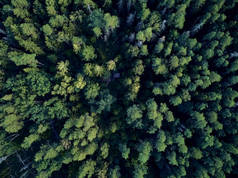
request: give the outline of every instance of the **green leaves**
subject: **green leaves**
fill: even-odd
[[[123,158],[126,159],[130,158],[129,157],[130,152],[130,148],[128,148],[126,144],[120,144],[119,147],[119,149]]]
[[[98,95],[99,93],[100,87],[98,83],[94,83],[87,85],[87,86],[84,93],[85,94],[85,98],[89,100],[91,99],[95,99]]]
[[[182,103],[182,99],[178,96],[173,96],[175,97],[171,97],[170,102],[172,105],[176,106]]]
[[[198,129],[199,129],[206,128],[204,127],[208,124],[207,123],[203,114],[198,112],[194,112],[192,113],[191,114],[192,118],[194,121],[194,127]]]
[[[53,0],[46,0],[46,9],[49,15],[52,16],[56,15],[57,11],[56,13],[56,2]]]
[[[171,16],[169,18],[169,23],[170,25],[174,25],[176,28],[181,29],[183,28],[185,20],[185,14],[186,8],[187,8],[185,4],[181,4],[183,5],[179,5],[177,8],[177,11],[176,12],[171,14]]]
[[[91,46],[85,46],[87,47],[83,48],[82,55],[83,55],[83,59],[86,61],[89,61],[95,58],[96,58],[95,49]]]
[[[16,16],[22,18],[22,19],[28,16],[29,16],[29,12],[27,11],[29,7],[29,2],[28,4],[27,0],[12,0],[11,2],[14,7],[13,11]]]
[[[162,75],[167,73],[168,71],[168,70],[165,64],[162,63],[162,59],[160,58],[153,58],[152,61],[152,68],[156,75],[161,74],[162,74]]]
[[[25,149],[30,148],[30,146],[31,146],[33,142],[37,141],[39,139],[39,135],[37,134],[32,134],[27,137],[25,137],[24,142],[20,145]]]
[[[7,101],[11,101],[12,100],[12,96],[14,95],[11,94],[7,95],[6,95],[0,99]]]
[[[146,39],[144,33],[141,31],[137,33],[136,38],[138,40],[143,42],[147,40]]]
[[[143,142],[143,143],[139,145],[138,149],[137,149],[139,153],[138,159],[141,164],[144,164],[149,160],[151,151],[152,151],[152,144],[151,146],[150,142]]]
[[[80,73],[77,77],[77,79],[74,84],[76,88],[80,90],[84,88],[86,84],[86,82],[85,82],[83,77]]]
[[[128,124],[132,124],[134,122],[140,122],[140,119],[139,121],[137,120],[142,118],[142,112],[138,106],[136,105],[134,105],[130,107],[127,109],[127,118],[126,120]]]
[[[22,129],[24,124],[23,125],[23,121],[21,121],[19,117],[16,116],[18,115],[13,114],[9,114],[11,115],[7,115],[4,119],[3,117],[1,120],[0,126],[4,128],[7,131],[5,132],[11,133],[15,133]]]
[[[38,39],[39,37],[37,30],[34,26],[33,24],[29,23],[22,23],[20,26],[21,29],[23,34],[27,36],[29,36],[34,39]]]
[[[51,35],[53,32],[53,30],[49,24],[47,24],[42,27],[43,32],[47,35]]]
[[[53,148],[50,148],[47,152],[45,156],[44,157],[45,160],[49,159],[53,159],[54,158],[58,155],[57,151]]]
[[[48,77],[47,74],[40,72],[31,72],[27,75],[27,79],[28,83],[31,88],[32,92],[36,93],[39,96],[43,96],[47,94],[48,93],[50,93],[51,89],[51,83],[49,79],[49,75]]]
[[[89,20],[91,23],[89,24],[90,26],[95,28],[96,27],[100,29],[103,28],[104,24],[105,24],[104,20],[104,16],[103,12],[99,9],[98,10],[94,10],[91,14],[90,13]]]
[[[111,94],[110,95],[108,91],[104,91],[106,92],[102,92],[100,95],[100,99],[101,98],[97,103],[96,101],[96,104],[98,107],[96,111],[97,113],[101,113],[103,111],[109,112],[111,109],[111,105],[116,101],[115,96],[114,98]]]
[[[50,99],[49,100],[44,102],[43,105],[45,114],[47,114],[49,118],[54,119],[54,118],[56,119],[60,119],[68,117],[69,113],[69,111],[65,103],[61,102],[63,101],[56,97],[54,97]]]
[[[160,130],[157,136],[156,144],[155,145],[158,152],[162,152],[165,151],[165,150],[167,146],[165,142],[166,141],[166,137],[165,132],[161,130],[161,132]]]
[[[32,67],[37,67],[37,65],[38,61],[34,58],[36,58],[36,54],[25,54],[27,53],[24,54],[10,57],[11,60],[18,66],[24,65],[28,65]]]
[[[113,30],[119,26],[119,21],[117,17],[118,16],[111,16],[111,14],[109,13],[105,13],[104,15],[104,19],[106,23],[106,29],[110,29]]]
[[[192,151],[191,150],[192,154],[191,152],[193,158],[196,159],[201,159],[203,156],[201,150],[197,148],[193,148],[191,149]]]
[[[143,178],[147,173],[148,167],[144,165],[136,164],[134,166],[133,174],[133,178]]]
[[[237,176],[237,139],[238,127],[237,116],[238,78],[236,73],[238,69],[237,56],[238,35],[237,18],[234,14],[237,2],[229,1],[187,0],[183,1],[167,0],[156,1],[152,0],[120,0],[116,1],[108,0],[95,1],[91,0],[36,0],[32,1],[20,0],[1,0],[0,5],[0,91],[0,177],[10,177],[14,175],[43,178],[52,177],[85,177],[116,178],[123,177],[148,178],[161,177],[167,178],[184,177],[222,177]]]
[[[145,42],[146,41],[150,41],[152,37],[152,28],[150,27],[148,28],[144,31],[139,31],[136,36],[136,39],[139,41]]]
[[[105,13],[105,15],[101,9],[93,10],[89,17],[89,22],[90,20],[89,26],[93,28],[93,31],[98,38],[102,33],[102,29],[105,33],[109,33],[109,31],[112,31],[119,26],[119,21],[117,16],[113,16],[109,13]]]
[[[157,103],[153,100],[155,99],[150,99],[146,102],[148,113],[147,114],[148,118],[153,120],[156,119],[157,115]]]
[[[101,149],[101,154],[104,159],[108,157],[109,153],[109,144],[105,143],[104,143],[100,149]]]
[[[176,158],[176,154],[173,150],[172,152],[168,152],[167,157],[166,157],[168,160],[170,165],[173,165],[178,166],[178,163]]]
[[[92,177],[92,175],[93,175],[96,164],[96,162],[92,160],[90,160],[86,161],[82,166],[80,166],[78,173],[78,178],[83,178],[87,176],[88,177]]]

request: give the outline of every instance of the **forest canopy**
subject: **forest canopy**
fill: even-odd
[[[238,177],[238,13],[238,0],[0,0],[0,178],[7,178],[133,178],[178,178],[182,177],[215,178]]]

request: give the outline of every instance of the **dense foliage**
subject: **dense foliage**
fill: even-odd
[[[0,178],[15,177],[19,178],[30,177],[45,178],[49,177],[62,178],[106,177],[111,178],[154,178],[158,177],[167,178],[191,177],[202,178],[223,178],[231,176],[238,177],[238,49],[238,0],[0,0],[0,7]]]

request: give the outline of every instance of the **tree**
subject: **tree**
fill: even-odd
[[[157,116],[157,105],[155,101],[153,100],[155,99],[149,99],[146,103],[148,112],[147,113],[148,118],[154,120],[155,120]]]
[[[152,150],[152,144],[151,146],[150,142],[144,142],[140,144],[137,150],[138,150],[139,154],[138,159],[141,164],[145,164],[149,159],[150,157],[150,153]]]
[[[169,164],[178,166],[178,163],[176,159],[176,153],[173,151],[168,153],[166,158],[168,159],[169,163]]]
[[[2,120],[0,126],[4,128],[7,131],[5,132],[11,133],[15,133],[22,129],[24,125],[23,123],[18,116],[14,114],[11,114],[7,115],[4,119],[0,119]]]
[[[142,112],[137,105],[132,105],[132,106],[128,108],[127,112],[127,116],[126,120],[128,124],[131,124],[135,122],[140,122],[137,120],[142,118]]]
[[[36,67],[38,62],[35,58],[36,58],[36,54],[22,54],[24,55],[10,56],[10,57],[13,62],[18,66],[24,65],[28,65],[32,67]]]
[[[54,0],[46,0],[46,7],[47,11],[50,16],[53,16],[57,14],[56,8],[56,4]]]
[[[208,124],[207,123],[203,114],[196,111],[192,113],[191,116],[193,118],[194,122],[194,127],[198,129],[206,128],[204,127]]]
[[[96,162],[91,160],[88,160],[79,167],[78,176],[80,178],[84,178],[85,176],[92,177],[92,175],[93,175],[96,164]]]
[[[185,4],[183,4],[179,6],[178,5],[176,13],[172,13],[170,17],[169,18],[169,22],[171,25],[175,25],[176,28],[181,29],[182,29],[185,21],[185,16],[186,8],[187,8]]]
[[[226,85],[229,86],[230,86],[234,85],[238,83],[238,76],[231,76],[233,77],[229,78]]]
[[[115,97],[114,97],[107,91],[103,92],[101,92],[100,97],[102,98],[96,103],[98,106],[98,107],[96,111],[97,113],[101,113],[103,111],[109,112],[111,109],[111,105],[116,101]]]
[[[139,41],[145,42],[146,40],[145,34],[141,31],[139,31],[136,36],[136,39]]]
[[[201,159],[203,156],[201,150],[197,148],[192,148],[191,150],[191,154],[194,159]]]
[[[171,56],[170,64],[170,68],[173,69],[177,68],[179,65],[179,60],[177,56],[173,56],[172,58]]]
[[[46,76],[48,75],[42,72],[33,72],[35,71],[31,72],[27,75],[27,81],[28,83],[31,87],[31,91],[39,96],[43,96],[47,94],[48,93],[50,93],[51,87],[51,83],[49,79],[49,76]]]
[[[176,97],[172,97],[170,100],[171,104],[175,106],[176,106],[182,103],[182,99],[178,96],[174,96]]]
[[[85,98],[89,100],[90,99],[94,99],[98,96],[100,88],[99,84],[98,83],[92,84],[94,83],[90,84],[86,87],[84,94],[85,94]]]
[[[96,58],[95,49],[91,46],[85,46],[87,47],[83,48],[82,54],[83,58],[85,61],[89,61],[95,58]]]
[[[173,122],[175,120],[172,112],[171,111],[167,111],[169,112],[166,112],[165,117],[165,119],[169,122]]]
[[[0,151],[0,177],[35,177],[39,178],[58,177],[86,177],[115,178],[119,177],[154,178],[196,177],[200,178],[217,177],[238,177],[237,164],[238,145],[237,78],[238,37],[237,14],[237,1],[173,0],[120,0],[116,1],[108,0],[10,0],[0,0]]]
[[[165,64],[162,63],[162,59],[158,58],[153,58],[152,61],[152,68],[154,71],[156,75],[161,74],[162,74],[162,75],[167,73],[168,71],[168,70]]]
[[[29,6],[30,6],[28,2],[25,0],[15,0],[11,1],[11,2],[14,7],[13,11],[16,16],[21,18],[23,19],[31,15],[29,14],[28,10]]]
[[[77,79],[74,84],[76,88],[80,90],[84,88],[86,84],[85,80],[84,82],[84,77],[80,74],[78,74],[77,77]]]
[[[169,42],[166,49],[164,49],[164,55],[166,56],[170,55],[172,51],[173,43],[171,42]]]
[[[121,177],[120,170],[119,166],[115,166],[115,168],[111,169],[109,173],[109,177],[112,178],[120,178]]]
[[[101,148],[101,154],[104,159],[108,157],[109,153],[109,144],[105,143],[104,143]]]
[[[43,26],[42,29],[44,33],[48,36],[52,34],[53,32],[53,30],[49,24],[47,24]]]
[[[89,17],[90,24],[88,25],[94,28],[96,27],[100,29],[104,27],[102,26],[105,25],[104,16],[104,15],[102,11],[97,9],[97,10],[92,11],[92,12]]]
[[[119,145],[119,149],[121,152],[122,156],[124,159],[128,159],[129,157],[130,152],[130,148],[128,148],[126,144],[121,144]]]
[[[106,13],[105,15],[104,13],[104,18],[106,25],[105,27],[107,31],[109,29],[112,30],[113,30],[119,26],[119,21],[117,17],[115,16],[111,16],[110,13]]]
[[[154,49],[155,51],[155,53],[159,54],[163,49],[164,48],[164,44],[162,42],[158,42]]]
[[[147,166],[143,165],[135,165],[135,167],[133,173],[133,177],[136,178],[143,178],[147,173],[147,168],[148,170]]]
[[[167,146],[165,143],[166,139],[166,136],[164,131],[163,130],[159,131],[159,132],[157,136],[156,145],[155,145],[158,152],[162,152],[165,151],[165,150]]]
[[[27,137],[25,137],[24,141],[21,146],[26,149],[27,149],[28,147],[29,149],[32,144],[34,142],[38,140],[40,139],[38,138],[40,138],[38,134],[32,134]]]

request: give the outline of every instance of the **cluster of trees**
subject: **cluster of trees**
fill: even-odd
[[[238,176],[238,42],[238,0],[73,0],[1,0],[0,7],[0,177],[75,178],[94,177],[124,178],[164,177],[171,178],[188,177],[207,178],[211,177],[224,178],[230,176]]]

